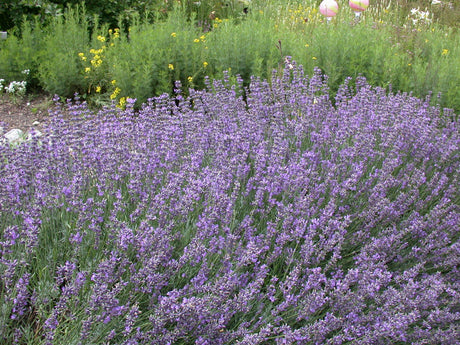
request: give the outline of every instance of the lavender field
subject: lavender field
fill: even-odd
[[[45,134],[16,147],[0,146],[0,344],[195,344],[199,345],[246,344],[457,344],[460,337],[460,247],[459,243],[460,207],[460,137],[458,115],[407,95],[369,86],[363,78],[346,81],[333,100],[329,98],[326,77],[317,72],[309,77],[291,60],[282,72],[273,76],[271,84],[253,77],[248,91],[234,86],[227,80],[208,82],[207,91],[190,91],[190,97],[181,96],[180,85],[175,95],[153,98],[136,112],[130,99],[125,111],[112,106],[95,113],[83,103],[69,103],[68,109],[56,109]]]

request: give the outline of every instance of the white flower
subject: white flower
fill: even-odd
[[[12,81],[5,89],[6,92],[12,94],[24,94],[26,89],[26,81],[16,82],[18,81]]]
[[[417,8],[412,8],[411,11],[411,16],[408,17],[412,20],[412,21],[414,25],[418,24],[419,22],[420,21],[428,24],[432,22],[432,19],[429,11],[421,11]]]
[[[26,69],[21,72],[21,73],[27,75],[30,73],[30,69]]]
[[[434,5],[440,4],[443,3],[439,0],[432,0],[431,4]]]

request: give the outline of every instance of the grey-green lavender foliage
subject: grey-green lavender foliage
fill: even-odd
[[[459,194],[460,150],[459,123],[425,101],[401,93],[391,94],[368,85],[363,78],[356,79],[354,89],[343,83],[332,106],[328,93],[327,78],[318,71],[309,78],[294,61],[288,61],[282,76],[274,74],[272,85],[255,77],[247,91],[231,85],[228,80],[207,82],[207,91],[191,91],[188,99],[182,95],[179,84],[173,96],[164,95],[151,100],[135,113],[131,98],[125,111],[112,106],[93,114],[83,102],[70,103],[65,110],[57,108],[45,135],[15,148],[0,146],[0,339],[3,344],[256,344],[455,344],[459,338],[459,245],[460,203]]]

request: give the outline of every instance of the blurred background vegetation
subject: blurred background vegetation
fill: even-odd
[[[23,21],[24,17],[30,19],[38,17],[41,23],[48,23],[53,17],[63,15],[66,7],[84,4],[87,10],[88,19],[91,20],[95,14],[100,18],[101,22],[107,24],[113,28],[117,26],[121,17],[129,26],[135,14],[140,14],[142,18],[146,16],[153,20],[159,14],[166,15],[178,3],[184,5],[189,16],[194,12],[198,22],[203,25],[210,24],[209,16],[216,16],[220,18],[234,17],[247,12],[253,3],[262,4],[267,1],[247,0],[205,0],[201,1],[185,0],[151,0],[147,1],[135,0],[84,1],[78,0],[64,1],[60,0],[3,0],[0,4],[0,30],[4,31],[9,30],[16,26],[20,26]],[[370,7],[391,9],[395,19],[404,22],[412,8],[429,9],[433,15],[433,19],[441,24],[453,27],[460,27],[460,0],[370,0]],[[292,0],[274,0],[269,3],[280,3],[287,6],[303,2]],[[321,0],[311,1],[319,6]],[[345,4],[338,1],[340,5],[345,5],[347,1],[341,1]]]
[[[185,0],[119,1],[75,1],[7,0],[0,3],[0,29],[8,32],[8,39],[0,41],[0,77],[8,81],[24,79],[23,70],[31,70],[27,77],[28,93],[43,92],[69,99],[77,92],[95,106],[116,102],[122,108],[128,97],[137,99],[137,107],[151,97],[173,92],[175,82],[179,80],[186,91],[190,88],[205,88],[205,77],[221,78],[226,70],[235,82],[239,74],[247,87],[252,75],[270,80],[274,69],[283,66],[285,57],[290,56],[310,74],[318,66],[327,77],[332,97],[347,77],[365,76],[371,85],[384,87],[393,91],[410,92],[421,99],[432,93],[432,102],[460,112],[460,0],[403,0],[395,1],[371,0],[369,7],[357,21],[346,0],[338,1],[340,9],[338,15],[329,23],[317,12],[321,0],[251,0],[220,0],[198,1]]]

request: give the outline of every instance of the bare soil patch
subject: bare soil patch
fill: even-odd
[[[49,114],[48,110],[53,108],[54,104],[51,97],[47,95],[41,94],[39,95],[27,96],[23,99],[17,100],[16,101],[6,95],[0,95],[0,127],[3,127],[4,132],[14,128],[18,128],[25,132],[29,131],[33,127],[39,130],[47,120],[49,118]]]

